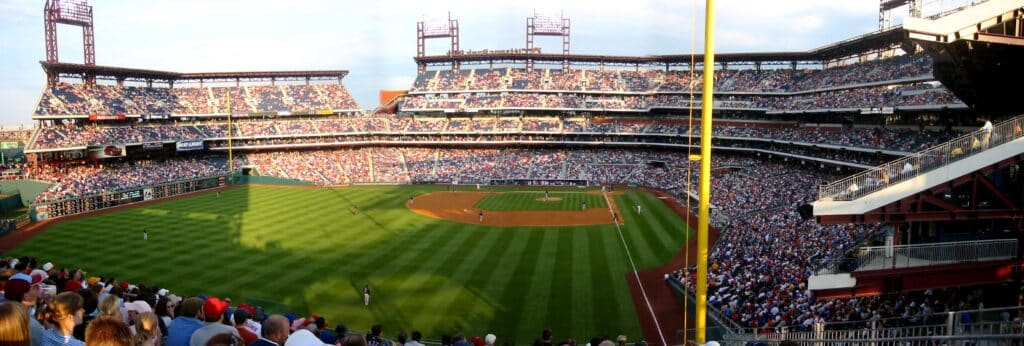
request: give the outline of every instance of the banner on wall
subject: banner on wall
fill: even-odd
[[[122,121],[126,119],[126,114],[90,114],[88,118],[91,121],[100,121],[115,120]]]
[[[182,141],[176,142],[176,151],[187,151],[204,150],[203,140],[191,140],[189,141]]]
[[[105,145],[93,147],[88,147],[88,154],[89,158],[93,159],[97,159],[116,158],[124,157],[126,153],[125,146],[118,144],[113,144],[111,145]]]

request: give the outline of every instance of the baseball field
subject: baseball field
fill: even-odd
[[[377,322],[385,326],[385,334],[418,329],[433,340],[446,333],[497,334],[500,342],[529,343],[545,328],[552,328],[556,339],[571,337],[584,342],[593,336],[626,334],[635,341],[642,333],[626,277],[633,272],[625,247],[640,270],[668,262],[681,249],[686,233],[682,220],[653,194],[628,189],[611,193],[575,188],[465,188],[455,193],[442,186],[328,188],[249,186],[224,190],[219,198],[214,192],[60,221],[11,251],[10,255],[29,255],[53,261],[57,266],[82,267],[92,275],[114,275],[121,281],[151,283],[185,295],[205,294],[232,298],[233,302],[262,305],[272,312],[293,311],[300,315],[315,313],[325,316],[330,324],[342,322],[351,330],[364,331]],[[362,304],[361,289],[368,284],[374,295],[368,308]],[[613,222],[612,211],[616,211],[619,228]],[[148,230],[149,240],[143,240],[143,230]]]

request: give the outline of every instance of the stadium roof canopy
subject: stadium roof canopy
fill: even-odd
[[[418,64],[441,65],[456,62],[470,64],[501,63],[516,63],[529,61],[556,64],[567,60],[574,63],[630,66],[635,65],[689,65],[692,56],[688,54],[666,55],[627,56],[589,55],[572,54],[568,55],[556,54],[530,53],[524,51],[513,52],[501,51],[494,53],[485,51],[456,54],[428,56],[413,58]],[[718,53],[715,57],[716,62],[733,63],[787,63],[820,62],[840,59],[875,50],[886,49],[902,42],[906,37],[906,32],[900,26],[885,30],[873,32],[803,52],[772,52]],[[700,64],[703,60],[703,54],[696,54],[693,58]]]
[[[93,66],[81,64],[63,63],[53,63],[41,61],[42,68],[49,74],[54,73],[61,76],[78,77],[89,75],[102,79],[137,81],[180,82],[200,82],[235,81],[264,81],[275,80],[279,81],[294,80],[316,80],[341,79],[348,74],[348,70],[322,70],[288,71],[229,72],[215,72],[185,73],[106,66]]]

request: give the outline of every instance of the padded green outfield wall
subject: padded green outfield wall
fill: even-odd
[[[31,204],[35,197],[49,188],[52,184],[47,182],[32,180],[23,180],[4,181],[0,182],[0,193],[12,195],[20,194],[21,203],[26,206]]]
[[[235,175],[235,183],[240,184],[259,184],[282,185],[291,185],[310,186],[315,184],[299,180],[267,176],[249,176]]]

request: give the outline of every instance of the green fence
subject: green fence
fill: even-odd
[[[232,178],[234,184],[261,184],[284,185],[311,186],[315,184],[299,180],[267,176],[245,176],[236,174]]]
[[[22,179],[20,180],[0,181],[0,193],[4,194],[15,195],[20,194],[21,203],[24,206],[30,205],[37,195],[47,190],[52,184],[48,182]]]
[[[696,315],[696,305],[694,301],[694,297],[688,294],[681,284],[674,280],[665,280],[676,297],[679,304],[687,303],[687,311],[688,319],[692,321]],[[730,330],[726,327],[719,323],[716,319],[709,316],[706,320],[706,340],[721,340]],[[684,334],[684,330],[678,330],[673,340],[666,340],[674,345],[687,344],[683,339],[685,334],[685,339],[693,340],[695,336],[695,331],[690,329]],[[671,337],[666,334],[666,338]],[[708,311],[709,314],[713,312]]]

